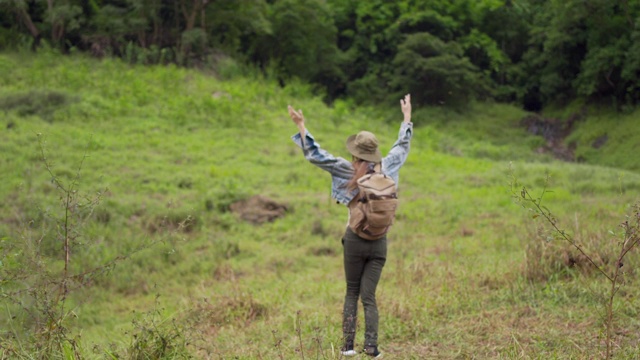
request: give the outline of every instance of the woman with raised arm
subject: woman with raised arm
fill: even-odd
[[[410,97],[408,93],[400,102],[404,118],[396,141],[386,156],[382,158],[375,135],[367,131],[362,131],[347,138],[346,147],[352,157],[351,161],[333,155],[322,149],[305,127],[305,121],[302,110],[295,111],[293,107],[288,106],[289,115],[300,131],[291,138],[302,149],[305,157],[309,162],[332,174],[332,197],[339,203],[347,206],[350,214],[357,202],[358,188],[357,180],[378,168],[384,174],[390,177],[398,184],[398,174],[408,155],[414,126],[411,121],[411,106]],[[358,297],[360,297],[364,308],[365,327],[363,352],[367,355],[379,359],[382,355],[378,347],[378,313],[375,292],[387,256],[387,239],[386,234],[374,240],[366,239],[356,234],[348,225],[342,238],[346,289],[343,311],[343,330],[344,344],[340,352],[345,356],[352,356],[357,354],[354,346],[355,338]]]

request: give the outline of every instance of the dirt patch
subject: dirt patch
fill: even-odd
[[[254,196],[247,199],[244,199],[231,204],[230,207],[231,212],[239,216],[243,220],[257,225],[267,222],[271,222],[284,216],[289,210],[287,205],[279,203],[271,199],[261,196]]]
[[[565,144],[565,140],[571,133],[576,123],[586,118],[586,109],[575,113],[564,120],[555,118],[546,118],[536,114],[527,115],[520,120],[521,125],[526,128],[529,133],[543,137],[546,141],[545,145],[536,150],[540,153],[549,153],[558,159],[566,161],[576,161],[574,153],[575,148],[575,144]]]

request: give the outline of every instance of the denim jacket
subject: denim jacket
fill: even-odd
[[[303,145],[301,142],[301,137],[299,133],[292,136],[292,139],[303,151],[305,158],[313,164],[330,173],[332,178],[332,187],[331,196],[339,203],[346,205],[357,195],[358,190],[350,191],[347,190],[347,184],[353,174],[354,170],[350,161],[340,157],[335,157],[320,147],[311,134],[307,130]],[[393,178],[397,187],[399,175],[399,171],[406,159],[410,148],[410,142],[413,131],[413,124],[402,122],[397,139],[387,155],[382,160],[382,172],[387,175]]]

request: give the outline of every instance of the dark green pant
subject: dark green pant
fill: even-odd
[[[344,252],[344,265],[346,281],[346,293],[343,312],[343,333],[345,342],[353,342],[355,338],[358,296],[362,299],[365,321],[365,342],[364,346],[371,345],[377,346],[378,334],[378,313],[375,294],[377,285],[386,260],[387,250],[387,241],[386,237],[373,241],[360,238],[348,227],[342,240]]]

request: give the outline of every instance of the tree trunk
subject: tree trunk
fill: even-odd
[[[192,0],[190,9],[187,5],[189,2],[189,0],[185,0],[181,2],[181,8],[185,21],[185,28],[183,32],[187,32],[194,29],[196,24],[198,14],[202,15],[201,16],[201,24],[204,25],[204,12],[206,7],[210,2],[210,0]],[[184,58],[184,60],[188,59],[191,52],[191,44],[183,44],[181,48]]]
[[[196,17],[198,13],[198,9],[199,3],[203,0],[193,0],[193,6],[189,10],[185,5],[186,1],[181,4],[183,15],[185,19],[186,24],[183,33],[192,30],[195,26]],[[182,45],[183,60],[186,64],[188,59],[191,52],[191,44],[187,43]]]
[[[153,16],[153,33],[152,37],[151,42],[160,48],[162,47],[161,40],[160,42],[161,26],[162,26],[159,12],[160,6],[157,5],[157,3],[154,3]]]
[[[203,5],[201,9],[201,22],[200,26],[205,35],[206,33],[207,35],[206,28],[206,13],[205,9],[207,4],[208,4],[209,0],[203,0]],[[204,61],[206,50],[206,37],[202,37],[201,47],[202,49],[203,55],[203,59]]]
[[[59,44],[64,37],[65,31],[64,18],[61,23],[59,19],[54,18],[53,12],[54,6],[54,0],[47,0],[47,6],[49,14],[49,18],[51,25],[51,38],[53,43]]]
[[[25,7],[18,7],[15,9],[18,16],[23,23],[27,28],[34,39],[34,42],[32,48],[34,50],[39,46],[41,35],[39,31],[33,22],[29,13],[26,8],[27,5],[25,3]]]
[[[50,24],[51,24],[51,38],[54,43],[57,42],[56,39],[56,25],[53,16],[53,0],[47,0],[47,6]]]
[[[26,10],[22,9],[21,11],[20,9],[20,16],[23,22],[28,29],[31,35],[35,38],[39,38],[40,36],[39,30],[37,29],[32,20],[30,16]]]

